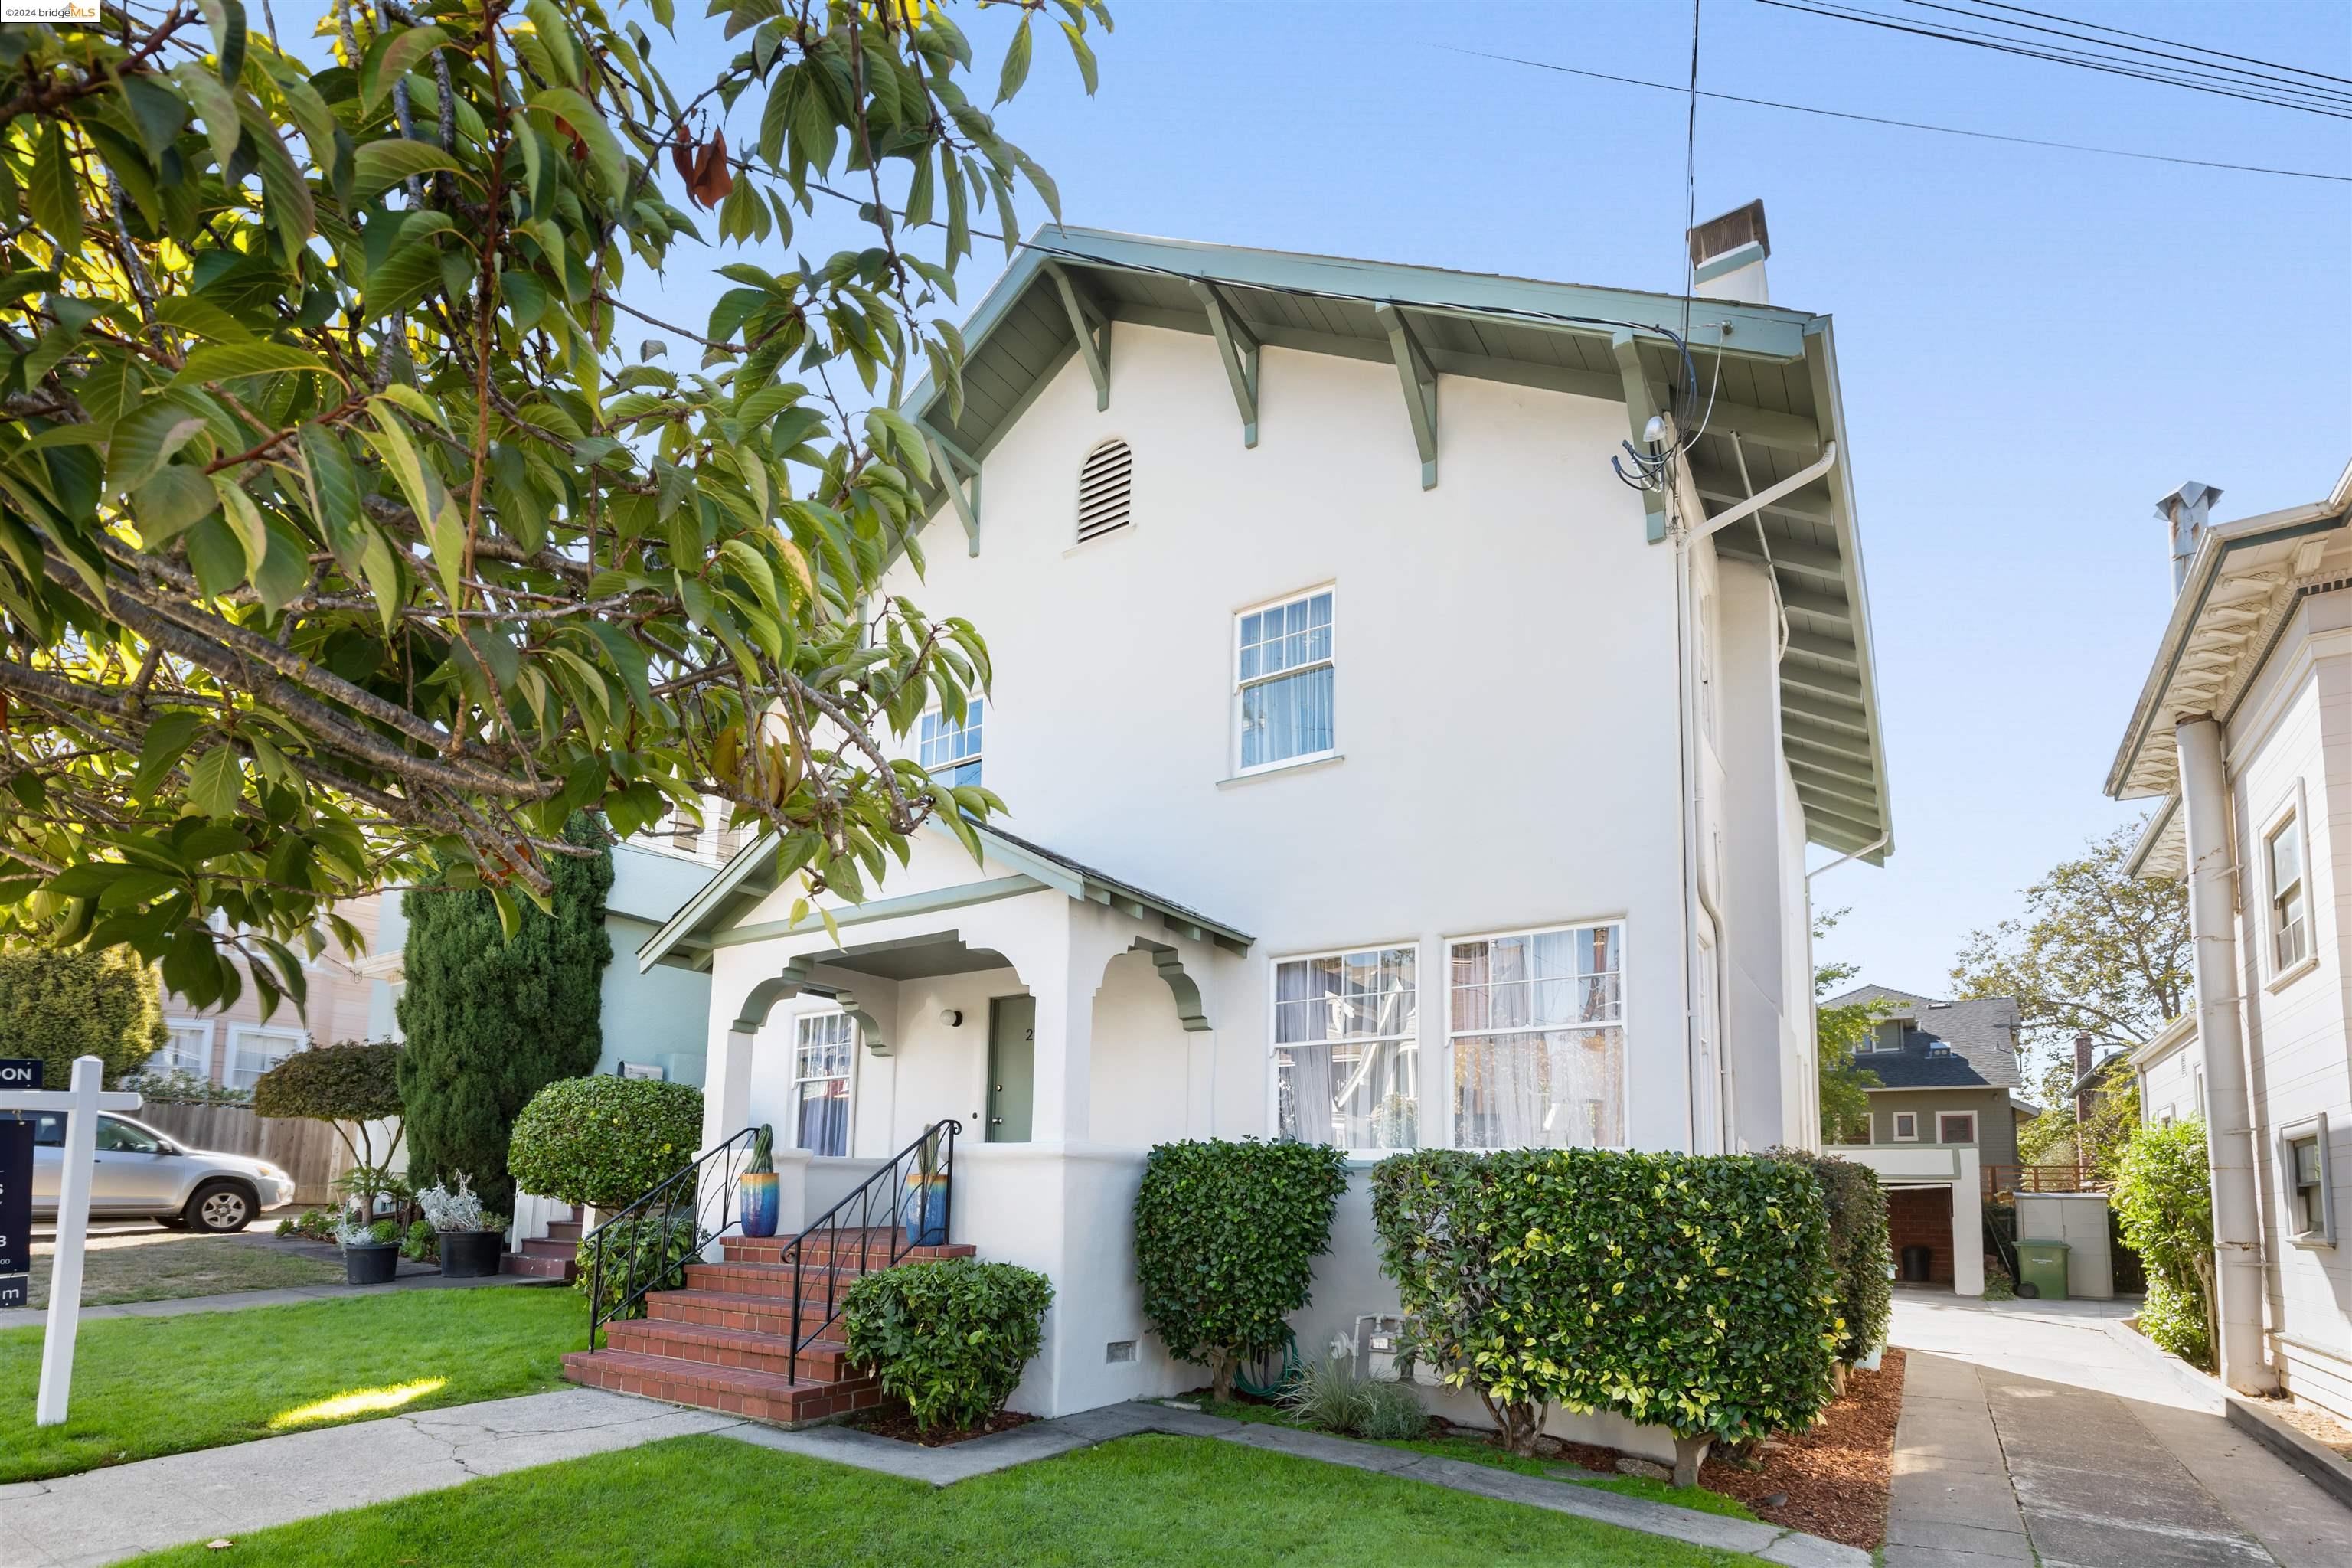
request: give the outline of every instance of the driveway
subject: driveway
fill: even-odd
[[[1894,1461],[1885,1568],[2342,1568],[2352,1560],[2352,1512],[2228,1423],[2212,1386],[2159,1353],[2122,1323],[2130,1302],[1993,1302],[1898,1289],[1890,1342],[1910,1352]]]

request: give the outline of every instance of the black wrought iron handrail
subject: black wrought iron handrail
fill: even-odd
[[[820,1339],[839,1315],[844,1232],[856,1230],[858,1273],[874,1270],[876,1201],[880,1197],[887,1224],[881,1268],[894,1267],[919,1247],[945,1244],[951,1236],[953,1147],[960,1123],[952,1118],[937,1122],[786,1244],[777,1261],[792,1263],[792,1328],[786,1375],[796,1382],[798,1354]],[[821,1240],[825,1253],[824,1312],[812,1326],[803,1326],[814,1304],[803,1288],[807,1254],[813,1242]],[[918,1188],[908,1199],[890,1195],[911,1184]],[[854,1227],[845,1222],[854,1207],[858,1222]],[[940,1194],[935,1217],[931,1196],[935,1187]]]
[[[736,1206],[739,1176],[748,1165],[756,1129],[746,1127],[701,1154],[691,1163],[667,1177],[583,1236],[581,1250],[588,1251],[592,1309],[587,1348],[596,1350],[598,1331],[609,1321],[631,1316],[648,1292],[682,1284],[685,1265],[699,1258],[702,1249],[741,1224]],[[624,1261],[613,1256],[616,1246],[625,1253],[626,1275],[608,1302],[605,1287],[607,1273]],[[705,1208],[715,1208],[708,1230],[703,1225]],[[687,1226],[683,1249],[675,1244]]]

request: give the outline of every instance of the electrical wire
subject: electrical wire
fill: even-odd
[[[1902,0],[1913,7],[2061,37],[2124,54],[2147,56],[2208,70],[2217,68],[2238,79],[2268,81],[2301,90],[2324,92],[2340,100],[2347,95],[2333,88],[2312,89],[2269,72],[2276,70],[2352,87],[2352,81],[2273,62],[2259,60],[2188,44],[2132,34],[2120,35],[2168,45],[2168,49],[2150,49],[2135,45],[2116,44],[2058,27],[2047,27],[1986,15],[1984,11],[1925,0]],[[2081,27],[2095,27],[2095,24],[2010,5],[1992,4],[1992,0],[1970,0],[1971,4],[1988,5],[1991,9],[2018,12]],[[2225,60],[2238,60],[2245,64],[2264,67],[2264,70],[2245,70],[2220,63]],[[2189,54],[2171,53],[2175,48],[2189,50]],[[2215,57],[2203,60],[2198,55]]]
[[[2273,166],[2247,164],[2036,138],[1928,123],[1702,89],[1699,97],[1838,120],[2020,145],[2210,169],[2352,184],[2352,175]],[[1475,58],[1615,83],[1683,94],[1685,89],[1679,85],[1597,71],[1447,44],[1437,44],[1431,47]]]
[[[2352,119],[2352,106],[2337,109],[2250,90],[2238,90],[2186,79],[2181,75],[2120,63],[2101,63],[2023,41],[2000,42],[1857,8],[1837,9],[1790,0],[1758,0],[1759,4],[1892,31],[2136,79],[2173,86],[2210,95],[2297,110],[2329,118]]]
[[[2063,22],[2095,31],[2189,49],[2201,53],[2352,86],[2352,78],[2339,77],[2279,62],[2239,55],[2210,47],[2113,27],[2082,19],[2067,17],[2026,7],[2003,3],[2000,0],[1974,0],[1977,4],[1993,9]]]

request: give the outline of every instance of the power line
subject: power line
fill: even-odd
[[[1759,4],[1878,28],[2127,78],[2179,87],[2210,95],[2267,104],[2338,119],[2352,119],[2352,109],[2339,110],[2254,91],[2245,91],[2201,83],[2168,72],[2120,63],[2103,64],[2022,41],[1999,42],[1858,9],[1833,9],[1786,0],[1759,0]]]
[[[2126,56],[2137,55],[2177,63],[2211,79],[2266,83],[2302,93],[2323,96],[2333,100],[2352,101],[2352,95],[2334,87],[2315,87],[2270,73],[2270,69],[2256,71],[2222,64],[2223,60],[2237,59],[2326,81],[2335,79],[2315,73],[2205,49],[2194,45],[2172,44],[2170,40],[2153,39],[2192,53],[2179,54],[2127,44],[2117,44],[2060,27],[2048,27],[1988,16],[1981,11],[1937,3],[1933,0],[1902,0],[1910,6],[2075,41]],[[2022,12],[2080,26],[2093,26],[2044,13]],[[1978,36],[2005,37],[2011,35],[1989,34]],[[2200,54],[2217,57],[2213,58],[2198,59]],[[2001,5],[1997,9],[2014,10],[2019,8]],[[2095,59],[2115,58],[2111,56],[2093,56]]]
[[[1701,89],[1699,97],[1833,119],[2029,146],[2196,167],[2348,184],[2352,184],[2352,175],[2296,169],[2246,164],[2035,138],[1927,123]],[[1549,62],[1441,44],[1433,47],[1464,55],[1590,79],[1683,94],[1687,89],[1678,85],[1568,67]]]
[[[2332,81],[2352,85],[2352,78],[2339,77],[2283,63],[2238,55],[2205,47],[2108,26],[2085,20],[2065,17],[1995,0],[1975,0],[1979,4],[1995,9],[2041,17],[2113,35],[2194,50],[2205,54]]]

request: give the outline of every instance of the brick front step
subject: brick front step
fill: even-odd
[[[561,1279],[568,1282],[576,1278],[577,1265],[567,1250],[562,1257],[547,1257],[526,1252],[509,1252],[501,1256],[500,1273],[523,1277]]]
[[[547,1239],[575,1244],[582,1237],[583,1227],[580,1221],[551,1222],[546,1226]]]
[[[578,1239],[551,1238],[527,1238],[520,1250],[527,1256],[544,1258],[576,1258]]]
[[[905,1247],[895,1232],[883,1232],[862,1240],[853,1233],[838,1242],[814,1238],[798,1249],[805,1266],[835,1264],[855,1270],[877,1270],[892,1266],[894,1247],[901,1249],[894,1261],[902,1263],[974,1255],[975,1249],[969,1244],[930,1245]],[[730,1237],[721,1242],[725,1257],[729,1262],[776,1263],[785,1258],[794,1241],[792,1237],[751,1238]]]
[[[689,1264],[686,1270],[688,1288],[778,1298],[789,1297],[793,1292],[796,1270],[793,1264],[730,1261],[714,1264]],[[809,1260],[797,1267],[800,1293],[803,1300],[825,1301],[830,1277],[834,1301],[837,1303],[863,1271],[852,1267],[829,1268]]]
[[[842,1344],[821,1340],[802,1347],[795,1363],[789,1338],[781,1333],[753,1331],[667,1320],[648,1319],[609,1323],[605,1331],[610,1349],[716,1366],[744,1368],[783,1375],[793,1373],[803,1383],[839,1383],[864,1376],[846,1363]]]
[[[805,1333],[824,1326],[826,1310],[822,1299],[803,1304],[798,1313],[785,1299],[691,1288],[650,1293],[646,1299],[649,1319],[659,1321],[698,1325],[778,1336],[797,1331]]]
[[[792,1381],[779,1374],[743,1368],[709,1365],[659,1356],[611,1349],[567,1353],[562,1358],[564,1375],[573,1383],[793,1426],[831,1420],[879,1405],[884,1399],[878,1384],[869,1377],[834,1382]]]

